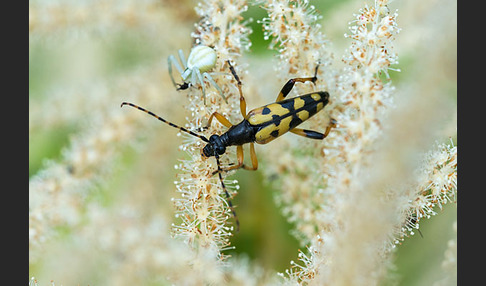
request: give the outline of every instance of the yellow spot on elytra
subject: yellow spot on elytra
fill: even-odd
[[[289,131],[290,127],[290,123],[292,119],[292,115],[281,120],[281,122],[279,126],[279,136],[280,136],[284,134]]]
[[[299,98],[295,98],[294,101],[294,109],[297,110],[303,107],[305,103],[305,101],[303,99]]]
[[[258,131],[255,135],[256,143],[261,144],[265,144],[271,141],[276,138],[270,135],[273,131],[278,130],[278,129],[275,124],[272,124],[265,127]]]
[[[299,112],[298,111],[297,116],[303,121],[304,121],[308,119],[309,117],[309,112],[305,110],[303,110]]]
[[[248,117],[247,119],[251,125],[259,125],[273,120],[273,116],[277,115],[280,116],[287,114],[290,111],[279,104],[277,103],[273,103],[268,105],[257,108],[252,110],[248,113]],[[267,108],[271,111],[267,114],[262,114],[262,113],[265,108]]]
[[[321,95],[317,93],[313,93],[312,95],[311,93],[311,97],[316,101],[322,100],[321,99]]]

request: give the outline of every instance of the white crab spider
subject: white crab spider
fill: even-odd
[[[196,84],[199,82],[201,86],[204,99],[204,104],[206,104],[206,100],[204,79],[207,79],[218,91],[224,100],[226,101],[226,99],[221,88],[216,83],[208,72],[215,66],[217,57],[215,50],[210,47],[201,45],[193,47],[186,62],[182,49],[178,51],[180,60],[182,67],[172,54],[168,58],[169,74],[174,85],[179,90],[183,90],[188,88],[192,85]],[[172,72],[172,63],[174,65],[181,75],[183,82],[182,84],[177,84],[174,79]]]

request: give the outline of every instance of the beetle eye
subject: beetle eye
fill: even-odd
[[[223,146],[219,146],[217,149],[218,156],[219,155],[221,155],[225,153],[226,148]]]

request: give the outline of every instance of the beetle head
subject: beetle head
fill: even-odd
[[[215,156],[224,154],[226,150],[226,147],[221,140],[219,135],[213,135],[209,138],[209,142],[202,150],[202,156],[207,157]]]

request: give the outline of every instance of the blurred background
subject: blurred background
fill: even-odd
[[[29,1],[29,168],[30,190],[46,188],[43,184],[49,178],[49,183],[65,187],[85,203],[56,197],[56,202],[69,210],[47,210],[47,204],[41,205],[55,223],[57,217],[73,216],[47,231],[56,235],[54,240],[37,240],[37,233],[47,232],[40,218],[39,229],[31,236],[29,275],[44,281],[76,281],[82,285],[102,281],[104,262],[75,273],[62,268],[66,261],[90,262],[83,254],[89,242],[82,243],[94,213],[98,208],[106,208],[116,215],[128,205],[146,219],[156,214],[173,221],[172,198],[177,196],[173,182],[177,180],[175,166],[186,155],[178,149],[182,139],[176,136],[177,132],[141,116],[123,117],[120,102],[127,101],[141,102],[156,113],[176,123],[183,124],[187,115],[182,106],[187,99],[173,88],[167,72],[167,57],[182,49],[187,57],[192,44],[191,32],[198,19],[194,9],[196,1]],[[395,43],[400,72],[389,72],[395,87],[443,94],[440,99],[456,107],[457,89],[457,40],[456,1],[422,1],[395,1],[390,4],[390,10],[398,9],[398,25],[402,29]],[[239,171],[231,177],[239,181],[240,190],[234,201],[242,227],[230,241],[236,248],[226,253],[235,256],[244,256],[267,269],[282,272],[289,268],[291,260],[298,261],[297,249],[305,249],[291,234],[292,227],[281,214],[274,198],[279,190],[266,181],[260,171],[254,172]],[[418,233],[404,240],[397,250],[394,269],[390,270],[402,285],[431,285],[441,277],[441,266],[448,242],[456,236],[452,226],[457,217],[456,204],[447,204],[433,217],[420,222],[421,237]],[[322,0],[311,2],[321,14],[322,31],[327,35],[337,63],[351,41],[344,37],[354,13],[364,6],[363,1]],[[252,5],[243,16],[247,19],[252,18],[251,51],[244,54],[244,60],[248,62],[248,78],[271,77],[276,52],[268,49],[269,40],[264,40],[260,21],[267,13],[257,5]],[[456,143],[456,113],[450,115],[450,121],[441,132],[445,143],[450,136]],[[62,174],[72,174],[70,181],[64,181]],[[279,91],[280,86],[269,86],[269,90]],[[262,161],[261,168],[273,162]],[[93,261],[103,261],[103,257],[95,257]],[[30,200],[42,199],[30,196]]]

